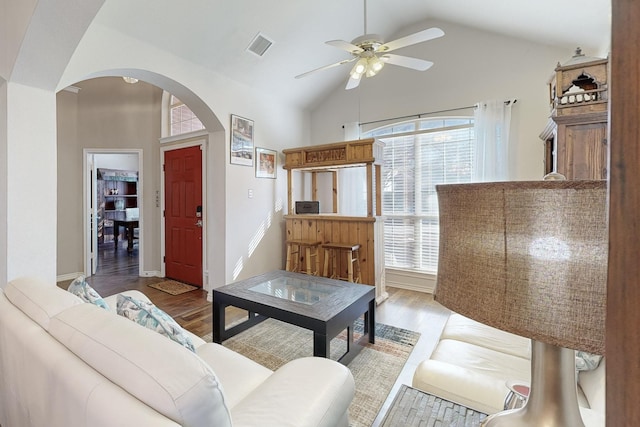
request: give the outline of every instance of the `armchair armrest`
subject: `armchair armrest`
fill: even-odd
[[[232,419],[235,427],[259,426],[264,427],[319,427],[348,426],[347,410],[355,394],[355,383],[351,372],[344,366],[334,361],[316,357],[308,357],[291,361],[280,368],[232,409]]]

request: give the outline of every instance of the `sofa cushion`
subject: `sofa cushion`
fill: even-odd
[[[43,329],[48,330],[50,319],[60,312],[74,305],[83,304],[83,301],[78,297],[58,287],[54,284],[50,284],[38,278],[32,277],[23,277],[11,281],[7,284],[4,290],[5,295],[11,302],[15,306],[40,325]]]
[[[82,299],[83,301],[97,305],[99,307],[109,310],[109,307],[102,297],[86,282],[85,276],[81,275],[75,279],[71,282],[67,289],[68,291]]]
[[[605,358],[602,358],[597,368],[589,371],[580,371],[578,374],[578,382],[579,388],[585,396],[590,408],[602,414],[605,414],[606,390],[606,366]]]
[[[585,427],[605,427],[606,425],[605,417],[605,413],[596,411],[588,408],[580,407],[579,410]]]
[[[506,380],[511,380],[528,383],[530,379],[530,360],[464,342],[448,339],[444,339],[439,342],[430,359],[424,361],[418,365],[414,374],[412,386],[416,388],[485,413],[493,413],[502,410],[505,398],[509,391],[506,385]]]
[[[192,352],[133,322],[90,304],[81,304],[63,311],[50,320],[50,334],[93,368],[143,402],[182,426],[231,426],[230,416],[222,388],[215,374],[208,365]]]
[[[500,352],[524,358],[530,358],[531,352],[531,340],[527,338],[509,333],[478,322],[456,313],[452,313],[448,319],[441,335],[440,339],[452,339],[465,342],[494,350]]]
[[[183,329],[173,318],[150,302],[142,301],[127,295],[118,294],[117,299],[117,314],[122,316],[158,333],[167,337],[190,350],[195,352],[195,348],[189,336],[185,333]]]

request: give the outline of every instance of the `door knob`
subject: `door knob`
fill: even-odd
[[[201,220],[197,220],[195,224],[198,227],[202,228],[203,226],[203,221]]]

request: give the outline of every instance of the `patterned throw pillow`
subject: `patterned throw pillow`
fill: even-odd
[[[104,300],[85,280],[85,276],[81,275],[72,281],[69,286],[67,290],[71,293],[81,298],[83,301],[94,304],[109,311],[109,306]]]
[[[576,371],[584,371],[593,370],[597,368],[603,356],[591,354],[583,351],[576,351]]]
[[[149,302],[145,302],[125,295],[117,294],[117,314],[127,318],[141,325],[168,337],[172,340],[192,351],[195,352],[195,348],[190,338],[178,323],[166,313],[158,308],[153,304]]]

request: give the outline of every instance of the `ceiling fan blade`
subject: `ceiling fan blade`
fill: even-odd
[[[297,79],[307,76],[313,73],[314,73],[328,69],[342,65],[346,63],[352,62],[356,60],[358,58],[356,57],[344,60],[328,65],[306,72],[296,76],[294,77]]]
[[[382,45],[376,50],[379,52],[387,52],[415,44],[441,37],[445,34],[440,28],[433,27],[392,41]]]
[[[357,54],[364,51],[363,50],[362,48],[351,43],[347,42],[343,40],[330,40],[332,41],[327,41],[326,44],[339,48],[353,54]]]
[[[384,54],[379,58],[386,63],[394,65],[414,69],[414,70],[425,71],[435,64],[430,61],[415,58],[404,56],[392,54]]]
[[[345,88],[345,90],[353,89],[354,88],[358,87],[362,78],[354,78],[350,76],[350,77]]]

